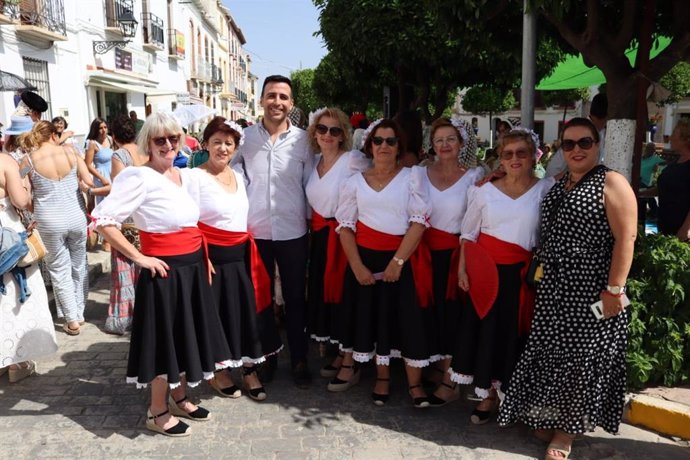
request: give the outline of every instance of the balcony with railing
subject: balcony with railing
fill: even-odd
[[[204,61],[198,61],[196,64],[196,68],[193,70],[192,77],[193,78],[199,81],[206,82],[212,82],[213,78],[212,64],[208,63]]]
[[[22,0],[19,4],[19,24],[15,27],[18,34],[27,38],[43,41],[67,41],[66,26],[63,0]],[[5,0],[4,5],[7,9],[9,3],[16,3]]]
[[[161,51],[165,49],[165,31],[162,19],[152,13],[141,13],[143,37],[144,40],[143,48],[152,51]]]
[[[215,65],[216,64],[211,64],[211,79],[212,83],[218,85],[222,85],[223,83],[221,68]]]
[[[175,29],[168,29],[168,58],[171,59],[181,60],[185,59],[185,48],[184,35],[180,32]]]
[[[19,21],[19,2],[15,0],[0,0],[0,25],[9,24],[17,24]]]
[[[120,18],[128,14],[133,14],[133,0],[106,0],[105,5],[105,14],[106,22],[105,29],[110,32],[121,33],[119,21]]]

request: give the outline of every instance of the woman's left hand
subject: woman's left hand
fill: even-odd
[[[399,281],[403,266],[399,264],[393,260],[391,260],[383,273],[383,282],[395,282]]]
[[[616,316],[625,310],[625,308],[623,305],[623,296],[615,296],[607,293],[605,291],[600,294],[600,298],[603,304],[604,319],[607,319]]]

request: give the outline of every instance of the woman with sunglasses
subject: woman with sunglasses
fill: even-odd
[[[341,184],[357,171],[352,167],[358,163],[365,163],[359,151],[350,151],[352,144],[348,118],[339,108],[322,108],[310,116],[312,120],[307,130],[312,149],[318,153],[316,162],[305,189],[308,202],[312,209],[311,231],[311,245],[308,282],[308,328],[311,338],[321,343],[337,342],[339,318],[337,314],[338,306],[342,299],[343,280],[347,262],[335,230],[336,226],[335,215]],[[341,351],[334,361],[321,369],[321,376],[334,379],[328,385],[329,391],[344,391],[357,382],[352,378],[353,361],[351,352]]]
[[[459,241],[460,228],[467,204],[467,192],[469,187],[482,178],[485,171],[481,168],[467,169],[460,165],[460,157],[473,133],[470,126],[457,119],[439,118],[431,125],[430,138],[437,160],[428,167],[413,168],[413,172],[420,175],[420,179],[428,188],[431,207],[429,222],[431,226],[424,234],[424,240],[431,250],[433,278],[434,304],[429,310],[429,330],[435,332],[429,335],[432,354],[440,359],[429,369],[436,372],[431,379],[439,384],[434,394],[429,397],[431,407],[440,407],[458,398],[459,394],[457,383],[452,382],[448,372],[460,318],[460,308],[457,284],[457,268],[459,253]]]
[[[429,407],[427,396],[421,385],[421,371],[430,362],[422,307],[428,307],[431,295],[430,255],[418,247],[428,223],[429,208],[425,186],[411,170],[398,165],[398,157],[404,149],[401,129],[394,121],[385,119],[370,126],[364,146],[364,153],[372,159],[373,166],[361,174],[355,174],[346,181],[341,191],[336,216],[341,242],[350,266],[346,272],[343,299],[341,306],[339,342],[342,349],[353,351],[354,361],[367,362],[375,357],[377,373],[376,382],[372,396],[376,405],[383,406],[389,398],[390,376],[390,359],[397,356],[404,359],[410,395],[416,408]],[[358,379],[359,369],[354,368],[352,379]]]
[[[184,417],[198,422],[211,419],[208,411],[192,403],[186,396],[186,385],[195,386],[203,379],[212,379],[214,370],[227,366],[230,353],[214,301],[210,283],[212,268],[207,260],[203,236],[197,225],[200,209],[184,188],[180,170],[172,166],[184,133],[175,119],[165,113],[154,113],[147,118],[138,136],[139,151],[149,156],[145,165],[128,167],[117,175],[110,194],[93,211],[98,231],[122,254],[136,263],[141,269],[137,285],[126,380],[140,387],[151,386],[151,400],[147,412],[146,429],[166,435],[176,437],[190,435],[190,427],[175,417]],[[137,250],[118,229],[130,215],[139,231],[141,251]]]
[[[607,432],[616,433],[622,417],[626,379],[626,351],[628,316],[624,313],[627,302],[624,295],[626,279],[631,265],[637,226],[636,200],[630,185],[623,176],[599,164],[599,134],[591,120],[576,117],[566,124],[562,133],[562,147],[568,171],[545,197],[542,205],[539,258],[543,266],[543,279],[538,285],[535,314],[529,340],[513,374],[499,418],[499,423],[505,425],[521,421],[535,429],[537,437],[549,442],[545,458],[561,460],[568,458],[574,436],[601,427]],[[595,315],[591,306],[601,300],[603,317]]]
[[[231,354],[230,367],[241,368],[244,386],[251,399],[261,402],[267,398],[267,394],[258,377],[255,365],[265,361],[257,323],[257,315],[271,306],[270,279],[261,259],[252,236],[247,231],[247,217],[249,205],[243,177],[240,173],[231,169],[229,163],[238,147],[244,142],[243,130],[239,125],[218,115],[210,121],[203,133],[203,147],[208,153],[207,161],[192,169],[182,169],[183,183],[200,209],[199,226],[207,241],[210,260],[214,268],[212,287],[216,306]],[[222,397],[237,398],[241,396],[241,389],[233,383],[229,368],[216,372],[210,384]],[[278,345],[273,351],[277,353],[282,346]]]
[[[469,418],[473,424],[485,424],[497,409],[522,348],[529,328],[534,301],[534,292],[525,283],[525,276],[532,257],[532,250],[536,245],[539,220],[539,207],[543,197],[554,184],[554,179],[538,180],[533,173],[537,154],[538,136],[531,131],[514,129],[503,135],[497,147],[500,163],[506,173],[503,177],[480,187],[473,186],[469,188],[467,209],[461,225],[461,246],[458,279],[459,288],[470,292],[467,301],[461,310],[460,326],[456,332],[458,338],[449,371],[454,382],[474,386],[476,395],[482,399]]]

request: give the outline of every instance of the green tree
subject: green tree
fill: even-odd
[[[515,107],[516,101],[511,90],[503,90],[490,86],[477,85],[467,90],[462,99],[462,106],[464,111],[478,115],[495,114],[505,112]]]
[[[678,62],[660,81],[661,85],[672,93],[666,98],[658,103],[659,106],[676,103],[690,94],[690,64],[687,62]]]
[[[543,102],[547,107],[563,107],[563,122],[566,118],[568,108],[573,106],[577,102],[583,100],[589,100],[590,96],[589,88],[579,88],[575,89],[550,91],[539,91]]]
[[[313,85],[315,72],[314,69],[304,69],[291,72],[290,77],[292,81],[293,96],[296,106],[300,108],[306,115],[320,107],[320,102],[314,89]]]

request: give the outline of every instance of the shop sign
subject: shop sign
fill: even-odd
[[[132,53],[115,47],[115,68],[123,70],[132,71]]]
[[[140,53],[133,53],[132,58],[132,70],[137,73],[142,74],[150,74],[150,58],[148,54]]]
[[[177,93],[176,95],[176,99],[177,103],[182,104],[190,104],[190,95],[187,91],[187,93]]]

